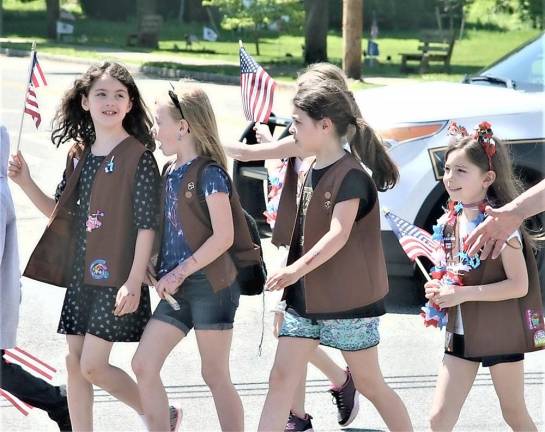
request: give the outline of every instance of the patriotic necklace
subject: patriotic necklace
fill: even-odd
[[[478,209],[479,213],[476,218],[471,221],[475,226],[481,223],[486,217],[485,210],[488,200],[484,200],[472,203],[464,204],[460,202],[449,201],[446,216],[446,222],[442,224],[440,223],[433,227],[433,239],[441,243],[444,254],[444,258],[439,266],[433,267],[430,272],[432,279],[439,280],[442,285],[449,285],[462,286],[463,282],[461,274],[462,271],[470,271],[476,268],[480,265],[480,259],[478,255],[470,256],[467,252],[464,241],[459,234],[458,218],[462,213],[464,208],[469,209]],[[425,327],[431,326],[442,328],[447,324],[447,310],[440,307],[430,300],[421,309],[420,315],[423,317]]]

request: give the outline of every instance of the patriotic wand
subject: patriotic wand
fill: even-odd
[[[31,77],[34,60],[34,53],[36,49],[36,43],[37,42],[33,41],[31,51],[29,68],[27,76],[28,76],[26,89],[25,90],[23,106],[22,115],[20,123],[18,138],[17,143],[17,153],[19,150],[23,124],[25,112],[27,96],[29,87],[31,81]]]
[[[432,268],[432,273],[433,279],[440,280],[445,283],[450,283],[451,281],[445,279],[446,273],[441,267],[440,259],[437,256],[437,251],[441,250],[438,242],[434,240],[431,235],[422,229],[404,220],[391,212],[388,208],[383,208],[382,210],[387,221],[388,221],[402,248],[410,260],[415,262],[427,281],[433,280],[420,261],[419,256],[426,256],[436,267]],[[432,326],[441,328],[446,324],[447,316],[446,311],[442,309],[431,301],[429,299],[423,308],[422,306],[420,315],[423,317],[425,326]]]

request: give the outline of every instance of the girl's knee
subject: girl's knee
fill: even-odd
[[[80,367],[81,373],[85,379],[92,383],[100,386],[104,379],[105,372],[109,365],[97,362],[86,360],[83,357],[80,362]]]
[[[231,384],[231,380],[229,370],[216,366],[207,366],[203,365],[201,368],[201,374],[204,381],[208,387],[212,390],[216,388],[220,388],[226,384]]]
[[[502,415],[506,423],[514,430],[522,430],[526,428],[528,423],[528,413],[525,406],[502,406]]]
[[[290,383],[291,380],[298,382],[295,378],[291,372],[290,368],[283,365],[275,365],[272,369],[270,373],[269,380],[269,388],[278,387],[283,387]]]
[[[380,398],[380,396],[387,392],[391,390],[383,379],[379,379],[375,377],[364,375],[353,376],[354,383],[357,390],[361,394],[371,402],[375,401]]]
[[[80,375],[82,374],[80,362],[81,362],[81,358],[77,355],[72,353],[68,353],[65,358],[65,362],[67,370],[68,373],[73,376],[74,374]]]
[[[139,353],[136,353],[133,358],[131,362],[131,366],[134,373],[137,378],[137,380],[141,380],[155,373],[159,374],[160,369],[156,370],[146,359],[144,355],[139,355]]]

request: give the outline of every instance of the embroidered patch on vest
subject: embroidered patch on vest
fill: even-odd
[[[115,156],[112,156],[110,160],[106,165],[104,169],[104,172],[107,173],[111,173],[113,172],[115,167],[114,160]]]
[[[331,193],[328,191],[324,193],[324,198],[325,196],[326,200],[329,200],[331,197]]]
[[[195,186],[194,182],[189,182],[187,186],[187,189],[190,191],[194,189],[195,187]]]
[[[189,199],[190,198],[192,197],[192,192],[186,191],[185,193],[185,197]]]
[[[328,200],[324,202],[324,206],[326,209],[330,209],[331,207],[331,202],[332,201]]]
[[[108,267],[104,259],[97,259],[91,263],[90,267],[89,267],[92,278],[96,280],[108,279],[110,275]]]
[[[545,330],[539,330],[534,333],[534,346],[537,347],[545,347]]]
[[[541,327],[540,322],[540,315],[538,311],[537,310],[527,309],[526,314],[527,323],[529,330],[536,330]]]
[[[99,209],[96,213],[89,215],[87,220],[86,223],[86,230],[87,232],[91,232],[96,229],[100,228],[102,226],[102,222],[97,218],[105,216],[103,215],[105,214],[101,211]]]

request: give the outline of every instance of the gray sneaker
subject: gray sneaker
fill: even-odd
[[[311,421],[312,417],[308,414],[305,414],[305,418],[300,418],[290,412],[289,418],[285,428],[285,432],[313,432],[313,429]]]
[[[339,390],[331,389],[329,391],[333,397],[333,403],[337,406],[338,414],[338,424],[342,426],[348,426],[355,418],[359,410],[359,394],[357,391],[349,369],[347,367],[347,379],[344,385]]]

